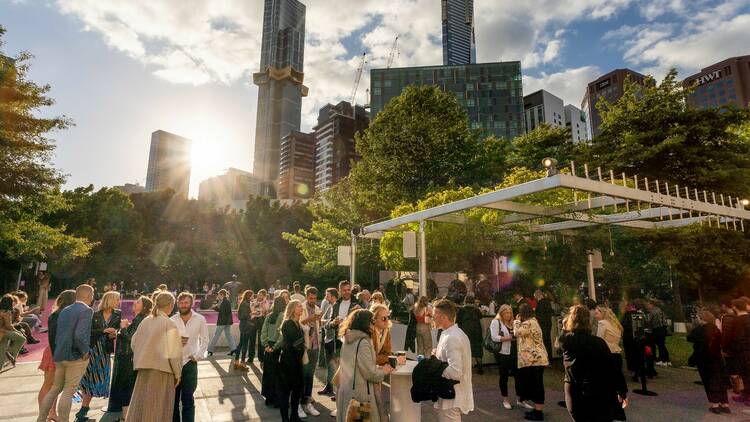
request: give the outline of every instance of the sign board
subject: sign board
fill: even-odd
[[[338,246],[337,251],[337,266],[351,266],[351,246]]]
[[[704,74],[695,80],[695,85],[699,86],[722,78],[721,70],[718,70]]]
[[[603,262],[601,250],[595,249],[589,252],[592,254],[592,267],[595,269],[603,269]]]
[[[403,258],[417,258],[417,241],[416,232],[411,231],[403,232]]]

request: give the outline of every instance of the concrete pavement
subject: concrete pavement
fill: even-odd
[[[216,357],[199,362],[199,385],[196,394],[196,420],[203,422],[244,421],[280,421],[279,410],[266,407],[260,394],[260,369],[256,367],[249,373],[239,373],[228,369],[231,361],[217,353]],[[659,393],[659,397],[646,397],[630,394],[631,404],[627,411],[628,420],[649,422],[728,421],[750,421],[750,408],[732,403],[733,415],[713,415],[706,411],[707,403],[702,387],[694,383],[698,378],[697,372],[689,369],[661,368],[657,379],[649,384],[649,388]],[[15,369],[0,374],[0,421],[26,422],[35,420],[37,412],[37,392],[42,383],[42,375],[36,368],[38,363],[19,364]],[[487,367],[484,376],[474,375],[475,411],[462,419],[466,421],[514,421],[523,420],[523,410],[515,408],[509,411],[502,409],[499,399],[498,378],[495,367]],[[563,399],[561,378],[563,373],[555,369],[549,369],[544,372],[547,391],[545,411],[547,421],[570,421],[567,412],[556,403]],[[306,421],[319,422],[334,421],[329,415],[334,403],[327,397],[316,396],[316,406],[322,415],[318,417],[308,417]],[[104,415],[101,409],[106,406],[106,400],[96,399],[92,402],[91,419],[102,422],[113,420],[117,415]],[[433,410],[426,402],[422,407],[423,421],[431,422],[436,420]],[[323,387],[318,380],[325,374],[320,369],[315,391]],[[74,413],[80,405],[74,403]],[[634,384],[629,384],[630,389],[638,387]],[[397,422],[416,422],[412,421],[392,421]]]

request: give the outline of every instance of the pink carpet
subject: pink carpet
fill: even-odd
[[[44,350],[49,345],[47,333],[38,333],[34,332],[34,337],[41,341],[37,344],[28,344],[24,347],[30,352],[26,354],[18,356],[17,362],[28,362],[41,361]],[[218,313],[211,310],[199,310],[200,299],[196,299],[193,309],[203,315],[206,319],[208,324],[215,324],[218,317]],[[133,320],[132,304],[135,300],[129,299],[121,301],[122,318],[130,320]],[[51,311],[51,305],[41,316],[44,327],[47,327],[47,320]],[[233,316],[234,323],[239,322],[234,311]],[[54,298],[51,298],[49,303],[54,304]]]

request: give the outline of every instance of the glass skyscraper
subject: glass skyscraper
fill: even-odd
[[[443,65],[463,65],[476,63],[476,54],[474,28],[474,15],[473,0],[441,0],[442,12],[442,29]]]
[[[303,71],[306,6],[296,0],[265,0],[264,9],[261,62],[261,70],[253,75],[253,82],[259,86],[253,174],[264,182],[265,190],[262,194],[272,197],[276,196],[275,190],[279,173],[280,147],[281,139],[292,131],[299,131],[301,116],[301,98],[307,96],[308,88],[303,85],[304,75]]]
[[[459,103],[466,111],[471,128],[480,130],[485,136],[494,135],[501,138],[511,139],[525,132],[524,109],[520,61],[451,66],[430,66],[405,68],[375,69],[371,70],[371,121],[375,120],[378,114],[391,99],[399,95],[408,85],[435,85],[445,92],[449,92],[456,96]]]

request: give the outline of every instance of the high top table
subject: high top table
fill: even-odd
[[[418,362],[411,360],[407,360],[405,364],[397,367],[390,375],[390,420],[393,422],[421,422],[421,407],[420,403],[414,403],[411,399],[412,373]]]

